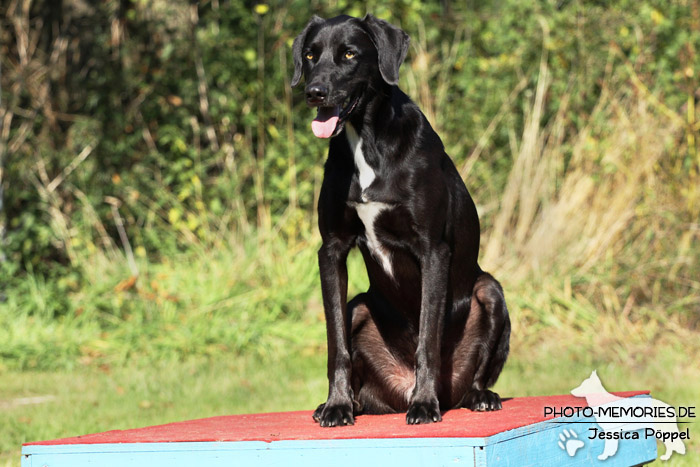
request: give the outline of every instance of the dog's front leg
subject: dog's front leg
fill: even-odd
[[[447,244],[441,243],[426,252],[421,259],[421,284],[422,288],[418,343],[416,354],[416,382],[411,398],[406,419],[408,424],[416,424],[437,422],[442,420],[438,401],[441,341],[444,318],[449,266],[451,253]]]
[[[324,242],[318,254],[327,333],[328,353],[328,368],[329,390],[327,402],[319,406],[314,413],[313,418],[323,427],[354,424],[353,409],[353,395],[351,387],[351,361],[349,339],[349,328],[347,312],[347,271],[346,260],[350,247],[336,242]]]

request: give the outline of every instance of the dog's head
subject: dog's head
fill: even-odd
[[[295,40],[293,46],[294,74],[290,85],[297,86],[303,74],[306,81],[305,89],[307,105],[318,108],[318,113],[312,124],[312,130],[317,137],[327,138],[339,134],[350,115],[362,105],[368,89],[378,90],[383,84],[394,85],[398,84],[398,72],[408,50],[409,38],[404,31],[368,14],[362,19],[343,15],[327,20],[314,16]]]
[[[600,394],[606,392],[603,386],[601,381],[598,376],[595,369],[591,374],[591,376],[582,382],[579,386],[575,388],[570,391],[571,394],[577,397],[585,397],[590,394]]]

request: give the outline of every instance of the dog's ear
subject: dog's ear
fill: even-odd
[[[391,85],[398,85],[399,77],[399,68],[406,56],[410,40],[407,33],[383,20],[378,19],[370,14],[367,14],[362,20],[378,52],[378,64],[381,75],[385,82]]]
[[[302,50],[307,34],[311,27],[325,21],[325,20],[314,14],[301,33],[294,39],[292,49],[294,68],[294,73],[291,82],[292,87],[296,86],[300,81],[302,74]]]

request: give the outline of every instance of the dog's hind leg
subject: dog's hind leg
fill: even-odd
[[[501,398],[494,392],[487,389],[497,381],[509,353],[510,322],[502,288],[498,282],[489,273],[482,273],[478,278],[474,287],[469,311],[463,331],[457,340],[452,356],[443,360],[443,381],[444,389],[449,391],[449,405],[465,407],[477,411],[501,410]]]
[[[617,452],[618,448],[619,440],[612,438],[614,439],[605,439],[604,450],[597,458],[602,461],[612,456]]]
[[[666,450],[664,454],[659,457],[662,460],[668,460],[674,452],[678,452],[680,454],[685,454],[686,452],[685,444],[683,442],[680,438],[676,438],[672,440],[667,440],[663,441]],[[676,424],[669,425],[666,425],[664,431],[670,435],[679,432],[678,428]]]
[[[407,410],[409,400],[415,385],[415,374],[412,359],[415,352],[415,342],[407,335],[398,335],[395,326],[381,326],[370,311],[370,307],[379,305],[372,304],[368,294],[360,294],[347,305],[352,314],[352,334],[351,338],[352,356],[352,386],[355,396],[359,413],[372,414],[381,414],[402,412]],[[392,316],[391,321],[396,318]]]

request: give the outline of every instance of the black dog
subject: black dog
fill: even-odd
[[[361,413],[380,414],[407,411],[407,424],[440,422],[442,410],[464,406],[473,410],[500,410],[500,397],[487,389],[496,382],[509,352],[510,323],[501,285],[478,266],[479,222],[474,203],[439,138],[417,106],[398,87],[398,72],[410,44],[406,32],[368,14],[364,19],[342,16],[327,20],[314,16],[293,43],[294,65],[293,87],[305,76],[307,105],[319,108],[311,127],[316,137],[332,137],[318,207],[322,246],[318,254],[327,327],[329,392],[327,401],[316,409],[313,418],[323,426],[354,424],[354,415]],[[370,281],[370,289],[347,303],[347,254],[356,244],[362,252]]]

